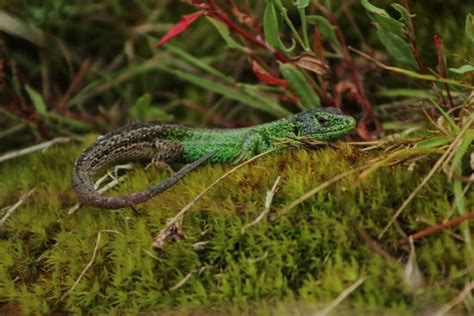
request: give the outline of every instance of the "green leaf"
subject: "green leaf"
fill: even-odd
[[[430,101],[438,110],[444,118],[445,118],[449,125],[452,133],[457,133],[459,132],[459,128],[458,126],[450,115],[433,99],[430,99]]]
[[[308,23],[317,25],[319,29],[319,31],[323,39],[327,40],[332,44],[337,47],[340,48],[340,44],[336,34],[336,31],[334,27],[324,16],[316,15],[310,15],[312,16],[307,16]]]
[[[383,9],[377,7],[372,4],[367,0],[361,0],[361,3],[366,10],[371,13],[379,15],[387,15],[388,17],[388,13]]]
[[[474,140],[474,130],[468,130],[463,136],[461,145],[459,146],[454,155],[451,163],[451,167],[455,174],[460,175],[462,174],[462,162],[464,156],[470,153],[470,148]],[[461,180],[456,177],[453,181],[454,200],[459,214],[462,215],[466,214],[466,200],[464,194],[463,186]],[[462,226],[463,233],[466,238],[471,238],[471,236],[468,225]]]
[[[377,94],[378,96],[391,97],[405,97],[412,98],[425,99],[429,99],[433,97],[432,93],[428,92],[430,91],[416,89],[402,88],[398,89],[386,89],[378,91]]]
[[[197,58],[188,53],[180,48],[177,47],[170,44],[163,45],[166,50],[176,55],[193,66],[203,70],[210,74],[232,84],[234,81],[233,79],[227,76],[217,69],[213,67],[206,62],[201,58]]]
[[[377,31],[377,35],[382,43],[385,47],[390,55],[398,62],[410,65],[417,70],[417,64],[407,43],[401,38],[397,35],[380,27],[379,27]]]
[[[272,1],[268,1],[264,12],[263,21],[265,40],[273,47],[278,49],[280,41],[279,34],[279,28],[277,15],[275,7]]]
[[[150,120],[166,121],[170,121],[174,119],[174,116],[171,114],[161,109],[154,106],[151,106],[147,113],[147,119]]]
[[[393,18],[383,9],[377,7],[372,4],[367,0],[361,0],[362,4],[367,11],[370,18],[377,23],[380,27],[386,31],[389,31],[400,37],[404,37],[403,30],[403,24]]]
[[[296,94],[300,100],[300,104],[301,108],[305,110],[320,107],[320,100],[314,91],[307,82],[302,72],[297,68],[289,64],[280,63],[280,70],[283,76],[288,82],[290,86]]]
[[[474,43],[474,17],[473,15],[469,13],[466,18],[465,27],[465,32],[467,37],[470,41]]]
[[[293,3],[298,9],[302,9],[305,8],[310,4],[310,0],[297,0],[293,1]]]
[[[249,53],[249,49],[237,43],[231,36],[228,28],[221,22],[215,19],[210,17],[206,17],[206,18],[217,30],[226,43],[229,48],[234,48],[246,53]]]
[[[452,137],[444,136],[437,136],[439,137],[435,137],[418,142],[415,146],[415,148],[435,148],[448,143],[452,140]]]
[[[454,73],[462,75],[470,72],[474,71],[474,66],[469,64],[465,65],[464,65],[458,68],[449,68],[450,71]]]
[[[41,114],[46,114],[47,112],[47,107],[41,95],[28,85],[25,85],[25,89],[29,96],[37,112]]]
[[[218,82],[178,70],[173,70],[162,67],[160,68],[171,73],[184,80],[188,81],[209,91],[220,94],[226,97],[248,105],[266,112],[280,116],[285,116],[291,114],[278,104],[267,98],[250,95],[236,88],[227,86],[219,83]]]
[[[134,117],[138,120],[144,121],[147,117],[147,113],[151,103],[151,96],[148,92],[142,96],[138,98],[132,110],[132,113]]]
[[[390,5],[399,12],[401,16],[399,20],[405,23],[409,20],[410,17],[414,17],[417,15],[415,14],[410,14],[408,10],[403,6],[397,3],[394,3]]]
[[[263,22],[264,31],[265,39],[268,43],[271,46],[287,53],[293,51],[296,46],[296,42],[292,39],[292,45],[288,48],[285,47],[279,36],[279,26],[277,13],[273,2],[270,0],[267,3],[264,13]]]

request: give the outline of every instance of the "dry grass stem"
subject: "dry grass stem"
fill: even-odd
[[[61,300],[62,300],[74,290],[79,283],[80,281],[88,270],[93,264],[97,255],[97,254],[101,239],[101,233],[105,232],[114,233],[120,234],[120,232],[113,230],[100,230],[97,235],[96,243],[93,252],[93,254],[91,259],[81,273],[74,283],[72,287],[62,296]]]
[[[354,291],[368,278],[365,277],[361,277],[363,278],[360,278],[354,283],[349,287],[344,290],[341,294],[328,305],[314,314],[316,316],[323,316],[327,315],[333,310],[348,296]]]
[[[471,292],[474,288],[474,281],[470,281],[458,295],[452,300],[435,313],[434,316],[441,316],[445,315],[453,308],[457,305],[464,301],[470,294]]]
[[[417,187],[404,202],[395,213],[379,235],[378,238],[381,239],[393,223],[406,207],[413,199],[419,191],[430,179],[442,165],[447,158],[458,144],[460,142],[461,138],[468,128],[472,122],[472,118],[469,123],[465,126],[456,137],[448,148],[438,160],[428,174]]]
[[[0,156],[0,163],[8,160],[29,154],[38,151],[44,151],[48,149],[50,147],[56,144],[63,144],[68,143],[72,140],[71,139],[67,137],[58,137],[46,142],[29,147],[19,150],[12,151]]]
[[[367,164],[357,168],[344,172],[321,184],[301,196],[297,199],[292,202],[288,205],[276,215],[275,219],[285,215],[292,209],[299,204],[303,202],[324,189],[344,178],[358,172],[363,170],[371,166],[373,164]]]
[[[267,192],[264,208],[264,209],[260,215],[253,221],[242,228],[241,233],[244,233],[246,229],[260,222],[270,211],[271,205],[277,188],[281,178],[282,177],[278,176],[275,181],[271,190]]]
[[[197,273],[198,275],[202,273],[205,269],[207,267],[203,266],[198,270],[194,270],[189,273],[179,282],[176,285],[169,289],[170,292],[174,291],[182,287],[193,275]]]
[[[36,188],[31,189],[26,195],[22,196],[16,203],[7,209],[5,214],[0,221],[0,227],[1,229],[9,217],[13,214],[13,212],[17,209],[33,194],[36,189]]]
[[[154,249],[162,249],[166,240],[168,235],[170,235],[169,231],[175,227],[177,223],[181,221],[185,213],[189,211],[196,202],[209,191],[215,186],[229,175],[246,165],[263,156],[267,155],[280,149],[281,148],[277,148],[265,152],[253,157],[250,159],[236,166],[225,173],[200,193],[191,201],[181,209],[175,217],[168,221],[165,227],[159,231],[152,245]]]

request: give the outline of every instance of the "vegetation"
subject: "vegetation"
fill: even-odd
[[[136,2],[56,1],[5,3],[0,12],[0,150],[5,152],[27,147],[26,152],[0,153],[0,314],[50,313],[56,311],[104,313],[141,311],[174,314],[209,312],[287,313],[296,309],[305,314],[345,311],[406,313],[441,312],[474,313],[474,248],[472,242],[474,210],[473,172],[474,106],[474,61],[471,54],[474,43],[474,5],[459,1],[442,10],[436,1],[426,4],[355,1],[222,1]],[[303,143],[302,148],[266,154],[241,166],[213,165],[202,167],[168,191],[132,210],[108,211],[86,207],[70,209],[77,201],[71,187],[70,173],[77,155],[100,134],[134,120],[161,120],[201,126],[237,127],[260,123],[306,109],[321,106],[336,106],[358,118],[359,125],[349,140],[336,144]],[[136,166],[123,177],[122,170],[112,172],[108,180],[121,182],[109,194],[137,191],[166,177],[166,171]],[[36,154],[32,145],[50,140],[54,146]],[[151,247],[155,233],[159,236],[159,251]]]

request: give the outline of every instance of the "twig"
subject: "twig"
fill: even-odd
[[[13,214],[13,212],[17,209],[33,194],[36,189],[36,188],[31,189],[26,195],[22,196],[15,204],[8,208],[5,214],[0,221],[0,227],[1,229],[9,217]]]
[[[274,195],[281,178],[282,177],[278,176],[275,181],[271,190],[267,192],[264,208],[263,212],[253,221],[242,228],[241,231],[242,235],[245,231],[245,230],[254,225],[255,225],[261,221],[264,217],[264,216],[270,212],[270,210]]]
[[[70,143],[71,139],[67,137],[59,137],[49,141],[19,150],[12,151],[0,156],[0,163],[8,160],[29,154],[38,151],[42,150],[44,151],[48,149],[50,147],[56,144]]]
[[[168,221],[165,227],[159,231],[152,245],[153,248],[158,249],[162,249],[165,241],[170,234],[170,231],[177,227],[178,224],[182,219],[185,213],[189,211],[194,204],[204,195],[225,178],[232,173],[244,166],[263,156],[281,149],[282,148],[277,148],[265,152],[253,157],[250,159],[236,166],[230,170],[220,177],[199,194],[191,201],[181,209],[175,217]]]
[[[348,296],[360,286],[367,278],[368,277],[362,277],[357,280],[357,281],[347,288],[327,306],[324,308],[315,313],[315,316],[323,316],[328,314],[335,308]]]
[[[457,217],[444,223],[434,225],[426,228],[412,235],[409,236],[414,240],[420,239],[429,235],[443,230],[444,229],[448,227],[455,226],[465,221],[469,220],[474,219],[474,211],[470,212],[470,213],[460,216]],[[398,246],[408,243],[408,239],[403,239],[398,241]]]
[[[467,284],[466,285],[462,291],[452,300],[435,313],[434,316],[441,316],[445,315],[454,307],[463,301],[471,292],[474,288],[474,281],[472,281]]]
[[[445,160],[451,152],[457,145],[460,140],[464,134],[468,129],[473,120],[472,118],[455,138],[448,148],[438,160],[428,174],[417,187],[404,202],[395,213],[379,235],[378,238],[381,239],[388,229],[406,207],[413,199],[419,191],[430,179],[441,166]]]
[[[97,235],[96,243],[94,248],[92,257],[91,259],[81,273],[74,283],[72,287],[61,297],[61,301],[74,290],[90,267],[91,267],[95,260],[98,250],[101,239],[101,233],[103,232],[107,232],[120,234],[120,232],[113,230],[100,230]]]

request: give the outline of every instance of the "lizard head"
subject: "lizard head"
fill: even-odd
[[[351,116],[343,114],[341,111],[335,108],[325,108],[323,109],[315,109],[299,113],[290,118],[295,127],[295,134],[299,136],[304,136],[323,141],[342,137],[350,133],[356,127],[356,120]]]

